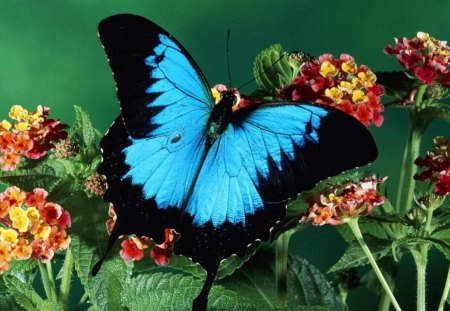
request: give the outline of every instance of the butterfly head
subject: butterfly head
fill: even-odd
[[[220,103],[225,104],[229,107],[230,104],[233,112],[240,108],[247,106],[248,99],[244,96],[242,96],[236,88],[227,89],[226,85],[221,84],[217,84],[211,90],[216,105]]]

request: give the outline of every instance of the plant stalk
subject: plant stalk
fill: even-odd
[[[438,309],[438,311],[443,311],[448,298],[450,287],[450,265],[449,268],[446,281],[443,292]]]
[[[73,256],[70,248],[68,248],[66,252],[66,254],[64,262],[62,269],[62,276],[60,288],[60,301],[62,305],[64,310],[67,311],[69,308],[69,298],[71,283],[71,279],[74,261],[73,263]]]
[[[79,311],[88,298],[89,297],[87,293],[86,291],[80,299],[77,305],[74,310],[75,311]]]
[[[53,301],[53,299],[51,287],[51,283],[50,283],[47,270],[44,265],[41,261],[38,261],[39,271],[40,269],[40,274],[42,282],[47,299],[48,299],[51,301]]]
[[[425,244],[421,244],[411,248],[411,252],[413,256],[416,265],[417,275],[417,311],[426,311],[426,271],[428,255],[429,245]]]
[[[277,239],[275,243],[275,267],[276,283],[277,299],[278,307],[282,308],[287,306],[287,272],[288,256],[288,252],[289,242],[290,238],[295,231],[291,229],[281,234]]]
[[[385,291],[389,297],[393,306],[396,311],[401,311],[401,309],[388,284],[383,275],[367,245],[365,242],[359,227],[358,218],[351,218],[348,223],[355,237],[369,261],[377,277]]]
[[[57,302],[58,302],[57,296],[56,293],[56,288],[53,271],[51,262],[50,261],[45,264],[47,269],[48,274],[48,278],[50,286],[52,301]]]

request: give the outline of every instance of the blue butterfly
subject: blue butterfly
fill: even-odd
[[[375,143],[366,128],[351,116],[334,109],[301,102],[280,102],[260,104],[231,111],[237,97],[230,91],[221,92],[220,101],[216,104],[207,81],[190,55],[169,33],[143,17],[127,14],[108,17],[99,24],[99,35],[109,60],[117,86],[121,112],[101,142],[103,161],[98,171],[107,177],[108,189],[103,199],[114,204],[117,219],[108,244],[108,250],[120,235],[129,234],[150,236],[159,244],[164,238],[164,228],[174,228],[182,236],[175,246],[175,253],[187,256],[204,267],[211,282],[221,260],[233,254],[244,255],[248,245],[259,239],[268,239],[271,228],[285,216],[287,200],[302,191],[312,188],[318,181],[341,172],[373,161],[377,155]]]

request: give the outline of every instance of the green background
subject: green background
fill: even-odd
[[[194,0],[188,1],[163,0],[143,1],[120,0],[99,1],[95,0],[67,1],[12,1],[0,0],[0,119],[5,118],[11,105],[20,104],[30,109],[39,104],[51,107],[51,115],[71,125],[74,118],[73,105],[80,105],[91,115],[94,124],[104,132],[119,112],[113,80],[103,51],[97,37],[97,25],[100,20],[112,14],[127,12],[143,15],[159,24],[177,38],[193,56],[211,84],[228,82],[226,60],[226,31],[231,28],[230,53],[233,86],[240,85],[252,78],[252,64],[257,52],[271,44],[280,43],[288,50],[302,50],[315,55],[348,53],[354,56],[358,64],[366,64],[375,71],[400,70],[394,58],[383,54],[382,49],[387,44],[393,44],[393,37],[412,37],[419,31],[427,32],[441,40],[450,39],[449,15],[450,1],[441,0],[425,1],[302,1],[235,0],[221,1]],[[380,156],[370,169],[388,176],[390,194],[394,192],[407,130],[407,116],[403,110],[390,110],[385,112],[385,122],[382,127],[371,130],[379,146]],[[293,239],[291,249],[325,271],[337,260],[345,248],[345,244],[332,228],[317,228],[300,234]],[[415,274],[411,258],[407,255],[400,271],[400,281],[396,292],[405,311],[414,309],[415,297]],[[429,310],[435,309],[440,295],[448,265],[440,254],[432,253],[429,274]],[[364,288],[358,288],[349,298],[351,310],[376,310],[376,297]],[[449,125],[436,121],[429,129],[424,140],[424,148],[431,146],[431,139],[438,134],[449,136]],[[254,84],[240,91],[249,93],[255,88]]]

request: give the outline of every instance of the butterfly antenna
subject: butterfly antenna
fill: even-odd
[[[229,50],[230,36],[231,31],[232,30],[228,29],[227,36],[227,63],[228,71],[229,85],[227,85],[231,88],[232,86],[230,66],[230,48]]]
[[[270,69],[274,67],[283,57],[287,56],[287,53],[283,53],[277,60],[263,71],[259,73],[253,78],[243,84],[239,87],[237,89],[239,90],[244,87],[248,85],[252,82],[256,80],[256,78],[257,78],[268,71]]]

